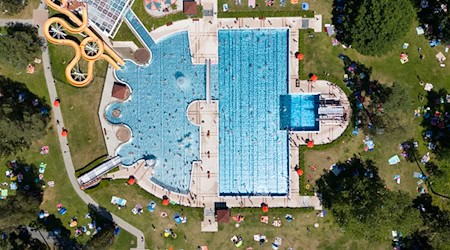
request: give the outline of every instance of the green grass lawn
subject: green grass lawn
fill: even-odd
[[[416,35],[412,25],[409,33],[400,43],[394,44],[392,52],[380,57],[370,57],[361,55],[351,49],[344,50],[341,46],[332,47],[330,38],[325,34],[314,34],[313,39],[305,36],[299,40],[303,42],[305,59],[302,63],[304,75],[313,72],[323,79],[327,77],[321,72],[325,71],[330,74],[329,78],[342,86],[344,82],[339,82],[344,73],[342,61],[338,57],[339,52],[347,55],[352,59],[372,68],[371,78],[390,86],[394,82],[403,87],[407,100],[396,109],[388,112],[395,112],[395,117],[388,126],[398,126],[392,133],[387,129],[383,135],[374,135],[375,151],[363,152],[363,135],[354,136],[346,135],[331,146],[317,147],[318,150],[306,150],[304,154],[305,178],[301,185],[305,184],[310,179],[310,185],[322,174],[322,169],[328,169],[335,161],[343,161],[354,154],[360,154],[363,159],[372,159],[379,168],[380,176],[385,180],[387,187],[393,190],[403,189],[415,197],[416,179],[412,178],[412,173],[418,170],[416,165],[403,160],[399,165],[389,166],[387,160],[395,154],[401,154],[397,147],[401,142],[413,138],[420,142],[419,150],[421,154],[428,152],[421,137],[420,119],[414,119],[414,109],[425,104],[418,100],[417,95],[424,92],[417,79],[417,74],[426,81],[434,84],[435,88],[448,87],[444,81],[450,76],[448,68],[440,68],[434,58],[437,51],[443,51],[444,47],[430,48],[426,39]],[[220,226],[220,232],[213,234],[199,233],[202,210],[176,206],[163,207],[158,199],[135,186],[126,186],[124,181],[103,181],[100,186],[87,192],[100,204],[142,230],[146,234],[147,247],[163,249],[173,246],[177,249],[196,249],[197,245],[207,245],[212,249],[229,249],[233,248],[229,239],[236,233],[244,238],[245,246],[257,247],[257,243],[252,239],[254,234],[263,233],[272,241],[275,236],[283,237],[283,247],[291,246],[295,249],[387,249],[390,245],[389,238],[382,244],[359,239],[352,239],[338,230],[331,217],[321,219],[315,218],[315,212],[296,209],[272,209],[268,214],[270,218],[281,217],[284,225],[279,229],[259,222],[260,209],[233,209],[233,215],[241,213],[248,218],[237,230],[233,223]],[[93,104],[99,100],[101,88],[95,88],[95,82],[85,89],[74,89],[64,84],[58,84],[58,89],[67,87],[67,92],[61,91],[63,101],[74,96],[70,101],[79,112],[74,112],[63,108],[64,116],[68,125],[75,126],[76,121],[82,120],[84,124],[89,123],[94,124],[88,132],[87,126],[82,128],[69,127],[69,136],[75,133],[90,133],[98,128],[95,124],[98,105]],[[135,1],[133,9],[150,31],[169,22],[187,18],[184,14],[174,14],[164,18],[156,19],[149,16],[145,11],[141,1]],[[311,8],[324,16],[324,23],[331,18],[331,0],[311,1]],[[159,203],[154,214],[145,211],[143,215],[132,215],[131,210],[137,202],[145,207],[152,198]],[[109,202],[112,195],[120,196],[128,200],[128,208],[120,210]],[[85,139],[74,142],[78,139],[68,137],[73,149],[90,149],[94,147]],[[224,2],[229,2],[230,13],[242,11],[251,12],[244,1],[241,6],[234,6],[234,1],[219,1],[219,10]],[[171,218],[176,212],[185,214],[188,218],[188,223],[176,226]],[[172,228],[177,235],[178,239],[165,239],[160,235],[165,228]],[[403,51],[409,52],[410,62],[402,66],[399,60],[399,54]],[[288,225],[283,218],[285,213],[292,213],[297,219]],[[421,47],[426,57],[424,61],[420,61],[417,47]],[[394,174],[401,174],[401,184],[395,184],[393,178]],[[162,219],[159,215],[163,210],[169,214],[169,218]],[[411,45],[407,50],[402,50],[401,45],[405,41]],[[318,221],[321,226],[316,231],[311,225]],[[269,11],[277,12],[281,7],[274,5]],[[91,161],[97,156],[88,151]],[[313,229],[311,235],[307,233],[306,227]],[[90,113],[81,119],[79,113]],[[314,173],[311,169],[312,165],[318,167]],[[127,30],[121,37],[127,38]],[[156,231],[152,231],[152,224],[156,226]],[[53,63],[63,59],[56,58]],[[76,103],[82,99],[85,103]],[[264,249],[269,248],[267,242]],[[297,5],[292,8],[301,7]]]
[[[64,72],[66,66],[70,61],[74,54],[72,48],[65,46],[57,46],[49,43],[49,49],[52,65],[52,71],[55,79],[58,96],[61,100],[61,107],[66,128],[70,131],[68,137],[73,163],[76,170],[80,168],[80,172],[70,174],[81,174],[103,160],[106,153],[106,147],[99,122],[98,113],[98,109],[106,73],[107,63],[101,60],[96,63],[94,69],[94,81],[86,87],[80,88],[73,87],[66,81]],[[65,225],[70,221],[71,216],[75,215],[79,217],[79,223],[87,224],[88,221],[84,219],[84,214],[87,213],[87,205],[85,205],[72,189],[65,171],[59,171],[65,175],[54,179],[59,179],[64,180],[65,185],[63,190],[54,189],[56,192],[49,194],[49,198],[46,206],[54,210],[57,204],[62,202],[69,210],[68,215],[71,208],[66,205],[67,199],[62,200],[58,197],[67,197],[73,205],[74,212],[69,216],[64,215]],[[136,238],[124,230],[122,230],[111,249],[128,249],[136,246]],[[80,242],[88,241],[88,237],[83,237],[79,238]],[[61,158],[59,166],[64,169]]]
[[[239,17],[279,17],[298,16],[309,17],[313,16],[313,11],[303,11],[301,7],[301,1],[297,4],[292,4],[290,0],[286,0],[284,6],[280,5],[280,1],[274,1],[272,6],[266,6],[265,0],[256,0],[255,2],[258,7],[252,8],[248,6],[248,0],[218,0],[218,17],[224,18]],[[228,4],[228,11],[226,12],[223,11],[223,4]]]
[[[4,14],[3,15],[3,11],[1,12],[0,13],[0,19],[32,19],[33,17],[33,10],[37,8],[39,6],[40,0],[27,0],[28,2],[27,6],[20,12],[14,15]]]
[[[146,11],[142,1],[135,1],[132,7],[132,9],[142,22],[147,29],[151,31],[157,28],[165,25],[168,23],[190,18],[182,12],[178,12],[161,17],[157,18],[150,16]],[[138,47],[142,48],[143,46],[142,44],[136,36],[130,29],[123,21],[118,31],[113,40],[116,41],[133,41]],[[198,5],[197,8],[197,15],[190,17],[191,18],[202,18],[202,6]]]
[[[137,246],[136,241],[136,237],[128,232],[124,230],[121,230],[118,235],[114,242],[114,244],[111,248],[111,249],[116,250],[129,250],[130,248],[134,248]]]
[[[13,159],[21,158],[27,163],[39,166],[40,161],[48,164],[44,176],[45,181],[54,181],[56,185],[52,188],[47,186],[45,190],[41,208],[48,211],[51,214],[57,214],[56,205],[61,202],[68,210],[68,214],[62,216],[56,215],[57,218],[60,218],[64,225],[68,224],[72,216],[78,216],[81,224],[86,224],[89,222],[84,219],[84,214],[88,212],[87,207],[73,190],[66,173],[59,144],[58,135],[55,127],[56,125],[52,119],[47,129],[48,134],[38,141],[34,142],[30,149],[22,152],[18,152],[14,155],[6,158],[0,158],[1,163],[0,168],[3,173],[6,169],[6,162]],[[17,69],[8,64],[2,64],[0,74],[7,76],[16,81],[24,83],[32,92],[39,96],[44,97],[48,104],[52,106],[52,102],[49,97],[41,64],[37,64],[35,68],[35,73],[31,76],[25,73],[25,69]],[[42,145],[48,145],[50,148],[50,153],[44,156],[39,153]],[[83,237],[79,237],[80,242],[85,242],[89,238]],[[2,175],[0,181],[6,181],[5,175]]]
[[[142,1],[139,0],[134,2],[132,9],[147,29],[150,32],[158,27],[166,25],[167,23],[174,22],[180,20],[186,19],[189,17],[186,15],[182,12],[178,12],[161,17],[157,18],[150,16],[146,11],[144,5]],[[195,16],[190,17],[192,18],[201,18],[202,16],[202,7],[198,5],[197,8],[197,15]],[[119,30],[118,34],[121,31]]]
[[[371,77],[390,87],[394,82],[403,88],[405,101],[395,109],[385,111],[395,114],[395,119],[390,120],[384,134],[380,135],[372,134],[376,146],[373,152],[364,152],[363,135],[355,136],[342,141],[340,145],[323,150],[309,150],[305,151],[306,176],[313,180],[319,177],[322,172],[321,169],[327,169],[337,161],[343,161],[354,154],[360,154],[363,159],[372,159],[379,168],[380,176],[385,180],[387,187],[393,190],[402,189],[414,196],[417,194],[416,189],[418,180],[412,177],[414,171],[419,171],[415,163],[410,163],[404,160],[398,165],[390,166],[387,161],[391,156],[402,153],[398,148],[399,144],[406,140],[413,138],[419,142],[419,158],[428,151],[421,137],[422,128],[420,126],[421,118],[414,118],[414,110],[426,104],[418,100],[419,93],[426,95],[423,87],[419,85],[418,76],[425,81],[433,83],[436,89],[443,88],[449,88],[445,81],[450,75],[448,68],[440,68],[435,58],[436,53],[445,50],[443,46],[432,48],[428,45],[428,41],[422,36],[417,36],[413,25],[411,26],[410,30],[405,38],[399,43],[393,45],[392,51],[382,57],[370,57],[361,55],[352,49],[344,49],[340,46],[332,47],[330,38],[325,34],[314,34],[313,38],[304,37],[302,40],[305,45],[304,53],[305,57],[303,63],[306,74],[313,72],[318,74],[320,78],[324,79],[323,71],[327,71],[332,79],[342,79],[344,74],[343,63],[338,57],[339,52],[373,69]],[[410,61],[402,66],[399,60],[399,56],[402,51],[408,52]],[[422,62],[419,58],[418,47],[422,47],[422,53],[427,57]],[[395,183],[393,179],[395,174],[401,174],[401,184]],[[409,48],[405,50],[401,49],[403,42],[410,43]],[[317,171],[310,170],[312,165],[317,167]],[[439,191],[448,193],[448,189]]]
[[[146,247],[150,249],[167,249],[172,246],[176,249],[197,249],[197,246],[206,245],[211,249],[230,249],[234,248],[230,240],[233,235],[238,235],[244,238],[244,247],[252,247],[256,249],[269,249],[275,237],[281,237],[283,241],[283,249],[290,247],[297,249],[332,249],[357,248],[384,249],[390,245],[389,240],[384,244],[376,244],[363,240],[353,239],[341,233],[330,217],[317,218],[315,211],[308,209],[271,209],[267,215],[270,223],[266,224],[260,222],[260,216],[264,214],[258,209],[232,209],[232,216],[239,214],[245,216],[245,220],[238,229],[233,221],[228,224],[220,224],[218,233],[200,233],[200,223],[203,217],[202,209],[184,207],[175,205],[163,206],[160,200],[149,194],[137,186],[130,186],[125,184],[125,180],[121,181],[105,181],[95,188],[87,192],[104,207],[125,219],[130,223],[143,231],[146,236]],[[127,207],[120,210],[109,202],[112,195],[118,196],[127,199]],[[258,243],[252,239],[254,234],[265,234],[270,241],[260,248]],[[175,213],[187,215],[187,223],[177,225],[173,219]],[[177,239],[165,238],[161,235],[165,228],[171,228],[177,235]],[[131,210],[137,203],[141,204],[145,210],[142,215],[133,215]],[[145,208],[152,199],[158,203],[153,213],[148,212]],[[271,225],[274,218],[281,218],[282,226],[278,228]],[[292,214],[296,219],[288,224],[284,218],[286,214]],[[168,218],[161,218],[160,214],[164,211],[168,214]],[[315,222],[321,224],[317,230],[313,226]],[[309,235],[307,227],[312,231]],[[152,224],[157,228],[153,231]]]
[[[144,47],[136,36],[130,29],[125,22],[122,22],[122,23],[117,33],[114,38],[114,41],[132,41],[140,48]]]
[[[61,100],[61,104],[65,125],[69,132],[68,138],[75,169],[79,169],[101,156],[106,154],[106,150],[98,116],[98,109],[106,73],[107,63],[102,60],[97,61],[94,68],[94,81],[87,86],[82,88],[73,87],[66,81],[64,71],[74,54],[73,50],[69,47],[50,44],[49,47],[52,65],[52,70],[56,83],[57,92]]]

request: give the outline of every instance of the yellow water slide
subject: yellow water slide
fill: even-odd
[[[77,87],[82,87],[88,84],[92,81],[95,61],[99,59],[105,60],[116,69],[120,69],[119,65],[125,65],[124,61],[100,38],[88,28],[88,17],[87,8],[84,3],[76,2],[72,0],[62,0],[60,5],[55,4],[52,0],[45,0],[48,6],[65,15],[78,26],[75,27],[67,23],[63,18],[57,17],[48,18],[43,27],[43,32],[46,39],[53,44],[62,45],[67,45],[73,48],[75,52],[75,56],[67,66],[65,72],[66,77],[70,84]],[[87,37],[83,39],[80,43],[70,39],[58,38],[53,37],[50,33],[51,26],[57,24],[58,24],[71,34],[77,34],[84,33]],[[87,68],[86,77],[83,79],[75,79],[73,75],[78,70],[74,70],[81,58],[87,61]],[[82,20],[79,19],[70,9],[71,4],[79,4],[82,10]],[[97,44],[97,52],[93,55],[87,55],[85,48],[90,44]]]

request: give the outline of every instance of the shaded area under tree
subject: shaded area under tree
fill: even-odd
[[[28,88],[23,84],[2,76],[0,76],[0,156],[6,156],[18,151],[29,148],[32,142],[38,140],[46,134],[46,127],[49,121],[49,116],[50,108],[46,103],[45,99],[37,96],[28,90]]]

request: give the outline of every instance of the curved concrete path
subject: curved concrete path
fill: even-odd
[[[100,205],[96,202],[88,195],[84,191],[80,190],[75,174],[73,163],[71,156],[67,138],[60,136],[64,123],[60,108],[53,107],[52,109],[54,121],[59,120],[59,126],[57,126],[57,131],[60,143],[61,150],[63,153],[64,164],[71,184],[72,184],[73,188],[80,198],[87,204],[92,204],[96,206]],[[42,53],[42,61],[44,68],[44,72],[50,100],[55,100],[57,97],[57,93],[54,80],[50,66],[50,59],[46,41],[44,39],[44,45],[45,49]],[[137,247],[136,249],[145,249],[145,237],[142,231],[133,226],[119,217],[111,213],[113,219],[118,226],[132,234],[136,237]],[[15,20],[13,21],[24,23],[29,23],[28,20]],[[39,29],[39,36],[43,37],[42,29]],[[41,4],[38,9],[44,9],[45,5]]]
[[[53,107],[52,110],[54,119],[59,121],[59,126],[57,126],[57,130],[60,143],[61,151],[63,152],[63,156],[64,162],[69,179],[75,191],[82,200],[87,204],[92,204],[98,207],[98,203],[93,200],[92,198],[79,188],[79,185],[75,176],[75,171],[69,148],[68,143],[67,137],[60,136],[61,132],[64,127],[64,123],[61,111],[61,109],[57,107]],[[49,92],[50,100],[54,100],[57,98],[57,94],[55,85],[50,66],[50,60],[49,56],[48,49],[44,49],[46,50],[42,53],[42,59],[47,86]],[[132,234],[136,236],[137,240],[137,249],[145,249],[145,239],[144,235],[141,231],[114,214],[111,214],[115,222],[122,228]]]

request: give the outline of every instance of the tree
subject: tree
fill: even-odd
[[[323,206],[331,211],[340,226],[354,236],[379,241],[387,239],[391,230],[397,230],[407,233],[413,232],[420,223],[418,210],[413,208],[411,199],[407,193],[401,192],[392,192],[387,190],[384,183],[378,174],[377,169],[370,160],[365,162],[358,158],[353,158],[344,163],[338,163],[333,171],[326,170],[316,182]]]
[[[403,249],[424,250],[430,250],[434,248],[431,245],[429,232],[424,230],[419,230],[405,236],[401,241],[400,245],[402,250]]]
[[[384,123],[385,129],[387,132],[395,134],[407,134],[408,123],[410,123],[410,119],[399,119],[399,114],[409,114],[410,110],[408,106],[403,104],[410,102],[410,90],[406,88],[402,85],[394,82],[390,89],[391,93],[388,99],[384,105],[384,119],[389,122]]]
[[[0,7],[2,12],[7,11],[5,12],[11,15],[16,14],[23,10],[28,3],[28,1],[26,0],[0,0]]]
[[[419,0],[414,0],[415,5],[417,10],[417,14],[419,18],[420,25],[425,28],[425,36],[429,39],[440,39],[444,42],[450,41],[450,15],[448,14],[447,7],[448,1],[436,0],[429,0],[425,1]]]
[[[432,90],[427,93],[427,104],[426,106],[429,110],[423,115],[423,119],[421,124],[423,128],[423,135],[425,140],[434,145],[434,146],[430,148],[434,148],[434,152],[438,157],[439,159],[444,160],[450,161],[450,104],[446,100],[448,93],[447,89],[441,89],[437,91]]]
[[[412,23],[415,12],[411,3],[409,0],[350,0],[346,1],[336,1],[333,13],[333,22],[338,30],[337,39],[346,44],[351,45],[358,51],[363,54],[372,55],[380,55],[387,52],[393,47],[392,44],[397,42],[405,35]]]
[[[91,204],[88,204],[89,213],[97,228],[101,228],[85,245],[82,249],[89,250],[108,249],[114,241],[114,234],[115,224],[113,220],[112,216],[106,209],[102,207],[98,207]]]
[[[16,151],[29,147],[33,141],[41,138],[46,133],[45,129],[48,123],[49,119],[47,114],[51,108],[46,104],[44,99],[38,97],[29,91],[24,84],[12,81],[11,79],[0,76],[0,156],[6,156]]]
[[[21,226],[27,225],[36,219],[42,199],[41,183],[34,181],[38,178],[37,167],[17,161],[10,164],[9,165],[15,176],[22,174],[23,176],[23,180],[17,183],[18,187],[15,195],[9,196],[5,201],[0,203],[0,212],[3,216],[0,216],[0,230],[13,230]]]
[[[428,194],[423,194],[414,200],[414,204],[421,212],[421,217],[423,221],[425,227],[423,230],[423,235],[427,235],[429,239],[429,243],[433,246],[434,249],[442,249],[446,247],[450,246],[450,212],[442,210],[438,207],[432,204],[433,197]]]
[[[43,44],[41,38],[39,38],[36,28],[30,25],[24,24],[9,24],[7,27],[7,34],[0,37],[0,53],[1,55],[0,60],[6,63],[11,64],[17,67],[25,68],[29,63],[33,62],[34,58],[40,53],[40,49]]]
[[[46,245],[42,242],[37,239],[33,238],[32,238],[30,233],[26,227],[20,226],[15,230],[8,235],[6,233],[7,238],[0,240],[0,247],[3,249],[13,249],[34,250],[44,250],[48,249]]]
[[[351,99],[354,110],[354,114],[353,118],[356,125],[363,130],[365,134],[370,134],[372,129],[384,129],[386,126],[384,115],[384,103],[387,102],[391,94],[391,88],[387,87],[376,80],[371,80],[372,69],[358,62],[353,61],[347,56],[340,54],[339,57],[344,61],[344,71],[348,76],[347,85],[353,92],[353,99]]]

